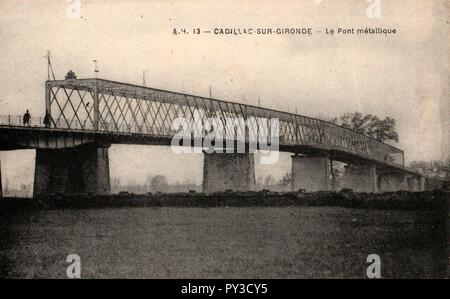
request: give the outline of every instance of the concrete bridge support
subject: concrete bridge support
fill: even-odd
[[[329,191],[333,190],[331,163],[329,157],[320,157],[310,156],[292,155],[292,190],[297,191],[301,189],[312,192],[317,191]]]
[[[347,165],[345,168],[345,172],[343,180],[343,187],[351,189],[355,192],[378,192],[377,183],[377,172],[375,166],[371,165]]]
[[[445,183],[446,182],[438,180],[430,178],[424,178],[425,182],[424,187],[424,191],[442,190],[446,188]]]
[[[254,155],[249,153],[204,153],[203,182],[203,192],[208,193],[218,192],[227,190],[240,191],[255,191],[255,178]]]
[[[408,176],[407,179],[408,191],[413,192],[420,192],[421,190],[421,180],[419,177],[415,176]]]
[[[69,194],[80,193],[90,193],[99,195],[110,194],[109,160],[108,153],[109,146],[102,146],[90,144],[67,149],[60,149],[56,150],[50,149],[36,149],[36,160],[33,196],[35,197],[57,193]]]
[[[407,182],[407,176],[403,173],[392,170],[377,170],[378,180],[378,192],[388,192],[407,191],[409,190]]]
[[[425,188],[426,184],[426,178],[422,176],[420,177],[419,178],[419,192],[424,192],[426,189],[425,190],[426,186]]]

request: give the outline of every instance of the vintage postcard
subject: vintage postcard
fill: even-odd
[[[450,2],[446,0],[247,0],[243,1],[187,0],[41,0],[0,0],[0,269],[1,278],[126,278],[171,279],[173,294],[233,295],[277,293],[272,279],[331,278],[377,279],[382,278],[449,278],[449,254],[450,128],[449,23]],[[236,283],[226,279],[266,279],[262,281]]]

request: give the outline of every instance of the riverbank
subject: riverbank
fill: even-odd
[[[286,207],[290,206],[307,207],[321,206],[354,208],[359,209],[404,210],[431,210],[440,211],[448,209],[450,193],[441,191],[415,193],[405,192],[398,192],[378,194],[374,193],[330,192],[316,192],[310,193],[296,192],[282,193],[276,192],[263,191],[259,192],[227,192],[210,194],[196,193],[177,193],[167,194],[161,193],[136,195],[138,194],[122,194],[103,196],[95,196],[83,194],[69,196],[57,195],[35,199],[5,198],[0,199],[0,210],[9,208],[28,209],[79,208],[136,207]]]

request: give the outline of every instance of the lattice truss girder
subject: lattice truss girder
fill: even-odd
[[[94,129],[94,114],[93,110],[94,106],[94,95],[92,91],[80,89],[69,89],[62,87],[49,89],[50,105],[51,106],[52,122],[54,126],[60,128],[75,129],[90,130]]]
[[[98,79],[78,79],[80,80],[48,81],[46,86],[54,125],[61,128],[142,134],[165,137],[172,137],[180,130],[173,127],[174,119],[183,118],[191,125],[191,133],[195,136],[204,136],[211,133],[209,119],[214,118],[214,129],[218,136],[245,136],[246,140],[256,141],[262,134],[269,143],[272,131],[270,119],[279,119],[279,144],[284,145],[306,145],[339,150],[385,161],[396,159],[399,164],[403,163],[403,152],[390,146],[342,127],[316,119],[263,108],[177,93]],[[245,132],[234,122],[239,119],[246,122],[247,126]],[[98,97],[98,112],[95,116],[95,101]]]

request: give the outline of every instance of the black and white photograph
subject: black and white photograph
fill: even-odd
[[[172,281],[174,295],[276,295],[272,280],[325,279],[448,279],[450,274],[449,228],[450,182],[450,43],[449,24],[450,2],[446,0],[231,0],[227,1],[209,0],[0,0],[0,271],[0,279],[154,279]]]

